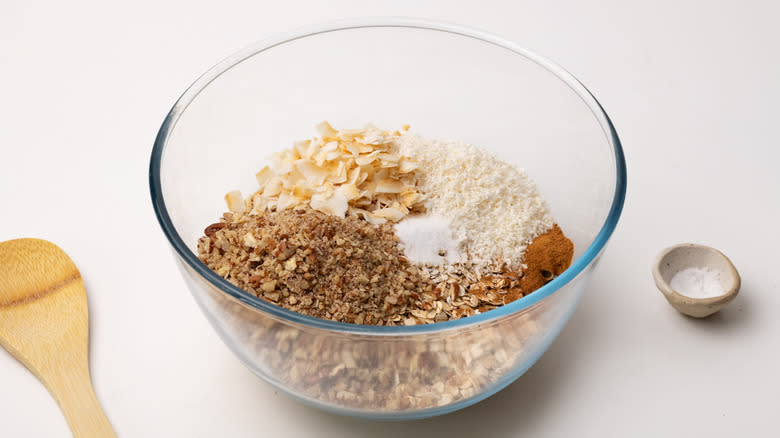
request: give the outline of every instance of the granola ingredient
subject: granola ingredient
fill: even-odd
[[[293,391],[315,400],[363,409],[394,411],[444,406],[472,397],[505,378],[527,354],[524,344],[535,337],[539,329],[537,318],[552,303],[548,300],[541,302],[530,311],[514,318],[511,323],[480,325],[452,336],[410,336],[396,342],[341,336],[318,330],[303,330],[271,318],[258,318],[256,311],[244,305],[230,301],[220,294],[215,294],[214,298],[222,308],[226,323],[230,325],[247,353]]]
[[[355,217],[340,218],[306,208],[267,213],[261,216],[226,213],[222,222],[208,226],[198,244],[199,257],[210,268],[238,287],[270,302],[303,314],[341,322],[378,325],[412,325],[446,321],[470,316],[494,309],[527,295],[553,277],[540,281],[524,281],[526,273],[513,270],[504,265],[481,273],[472,262],[432,265],[413,265],[403,254],[399,239],[390,224],[374,225]],[[542,255],[549,249],[570,259],[572,253],[558,247],[569,241],[561,234],[556,237],[554,230],[541,236],[531,245],[527,271],[537,276],[549,269],[557,274],[568,266],[568,261],[558,257],[536,256],[538,250]]]
[[[414,157],[423,171],[418,174],[417,184],[421,192],[426,196],[425,205],[429,213],[450,218],[455,239],[461,243],[461,248],[473,262],[483,265],[506,262],[514,269],[518,269],[523,261],[527,245],[536,237],[552,228],[553,221],[545,201],[538,193],[535,185],[523,170],[499,159],[488,152],[465,143],[431,140],[406,132],[396,140],[401,155]]]
[[[215,272],[249,293],[293,311],[330,320],[360,324],[407,325],[445,321],[475,315],[510,303],[542,286],[570,266],[574,246],[553,221],[535,186],[523,171],[469,144],[428,140],[408,132],[382,131],[370,125],[361,130],[335,130],[326,121],[318,126],[321,137],[295,143],[293,148],[276,155],[277,163],[256,173],[261,189],[245,200],[237,190],[225,196],[230,210],[221,221],[206,228],[198,244],[199,257]]]
[[[539,236],[529,245],[525,255],[523,274],[520,283],[520,288],[527,294],[538,289],[562,273],[570,266],[573,256],[574,247],[572,241],[565,236],[558,225],[554,224],[550,230]]]
[[[258,215],[240,215],[226,214],[222,227],[209,226],[213,233],[200,239],[198,245],[199,256],[209,267],[235,285],[266,300],[302,314],[343,322],[380,325],[402,323],[419,309],[413,303],[420,300],[433,300],[436,286],[404,257],[390,223],[377,226],[355,217],[341,218],[308,209],[302,210],[285,210]]]
[[[325,121],[318,125],[320,136],[307,140],[295,142],[294,147],[274,155],[276,163],[271,167],[266,166],[255,175],[261,188],[243,202],[239,192],[230,192],[226,197],[229,208],[233,213],[275,211],[307,206],[315,210],[340,217],[347,215],[360,216],[372,223],[396,222],[412,212],[422,209],[422,197],[416,188],[417,161],[398,153],[394,142],[402,133],[398,131],[384,131],[370,125],[363,129],[336,130]]]
[[[407,217],[395,225],[395,231],[404,246],[404,253],[412,263],[417,263],[438,265],[462,261],[463,257],[458,244],[453,238],[449,219],[436,215],[416,215]]]
[[[470,262],[434,265],[413,265],[403,254],[401,245],[390,224],[374,225],[355,217],[341,218],[307,209],[266,213],[261,216],[226,213],[221,222],[208,226],[198,242],[198,256],[210,268],[241,289],[287,309],[315,317],[358,324],[389,325],[412,325],[446,321],[478,314],[509,303],[533,291],[522,287],[523,273],[509,269],[505,266],[482,273]]]
[[[671,280],[670,285],[677,293],[693,298],[707,298],[716,297],[724,294],[725,290],[720,281],[720,272],[707,267],[699,268],[694,267],[685,269],[675,274]]]

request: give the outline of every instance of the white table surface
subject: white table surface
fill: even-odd
[[[416,2],[307,1],[267,2],[199,1],[69,2],[4,0],[0,9],[0,240],[37,236],[57,243],[71,255],[86,281],[90,307],[92,372],[96,391],[120,437],[286,437],[579,436],[777,436],[780,354],[780,294],[777,249],[780,245],[780,130],[780,31],[776,30],[780,9],[775,1],[699,1],[610,2]],[[175,98],[203,71],[232,52],[270,33],[329,19],[374,15],[412,15],[455,22],[502,34],[563,64],[589,87],[610,114],[624,143],[630,181],[624,213],[587,295],[559,338],[528,374],[492,398],[449,416],[408,423],[378,423],[334,416],[297,404],[255,377],[224,347],[188,294],[152,210],[147,187],[147,164],[156,131]],[[652,285],[650,263],[662,248],[685,240],[709,244],[729,254],[743,276],[742,293],[728,308],[708,320],[692,320],[675,312]],[[16,360],[0,348],[0,437],[68,437],[67,424],[44,387]]]

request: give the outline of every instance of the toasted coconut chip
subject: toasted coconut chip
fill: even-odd
[[[360,148],[354,143],[350,143],[346,145],[346,150],[350,152],[355,157],[359,156],[360,152]]]
[[[361,154],[364,153],[369,153],[374,151],[376,149],[371,145],[369,145],[358,142],[357,142],[355,143],[354,143],[356,147]]]
[[[236,213],[244,213],[246,210],[246,206],[240,191],[236,191],[228,192],[225,196],[225,200],[230,211]]]
[[[308,145],[305,154],[302,156],[307,159],[311,159],[314,154],[319,150],[321,143],[322,142],[317,139],[313,139],[315,140],[310,140],[308,141]]]
[[[381,152],[379,151],[374,151],[368,154],[358,156],[360,157],[355,158],[355,161],[358,165],[363,166],[370,164],[376,160]]]
[[[388,179],[391,177],[391,173],[389,169],[384,168],[380,168],[373,176],[374,180],[376,181]]]
[[[336,137],[338,132],[333,129],[333,127],[326,121],[322,121],[324,122],[319,123],[316,127],[318,131],[322,137]]]
[[[416,161],[398,154],[395,139],[400,135],[399,131],[382,131],[368,124],[365,128],[336,131],[327,121],[316,126],[320,137],[293,143],[293,147],[273,156],[273,165],[264,168],[255,175],[260,188],[247,202],[243,202],[239,194],[230,195],[229,207],[231,211],[242,212],[248,209],[258,213],[268,210],[294,208],[308,204],[317,210],[343,217],[346,212],[359,215],[371,223],[381,223],[387,220],[397,221],[421,203],[424,196],[416,190]]]
[[[296,197],[299,201],[303,201],[308,199],[313,196],[315,192],[313,188],[309,185],[304,182],[300,182],[293,188],[292,195]]]
[[[408,173],[413,171],[418,168],[418,164],[413,160],[407,157],[403,157],[400,162],[399,167],[399,173]]]
[[[328,197],[324,194],[316,194],[311,197],[310,206],[314,209],[329,214],[341,217],[344,217],[348,207],[348,201],[345,195],[340,191],[334,191],[331,196]]]
[[[362,191],[359,197],[353,202],[354,205],[359,206],[367,206],[372,204],[372,200],[364,195]]]
[[[388,142],[388,140],[382,132],[374,131],[369,131],[358,140],[365,145],[382,145]]]
[[[308,158],[307,154],[311,141],[309,140],[301,140],[303,141],[298,141],[294,142],[294,144],[293,149],[298,153],[299,157],[303,157]]]
[[[372,181],[367,181],[359,186],[360,189],[361,187],[361,196],[364,196],[368,198],[374,198],[374,194],[376,193],[376,183]]]
[[[281,178],[283,191],[285,190],[289,191],[293,189],[298,182],[305,179],[302,173],[296,168],[295,168],[287,174],[286,178]]]
[[[327,170],[314,164],[307,160],[303,159],[296,161],[296,167],[307,181],[314,185],[321,185],[330,174]]]
[[[331,161],[335,160],[340,157],[341,157],[342,153],[340,151],[336,150],[336,151],[325,152],[325,161]]]
[[[401,204],[406,207],[410,207],[414,205],[420,198],[419,194],[412,191],[406,190],[401,193]]]
[[[361,172],[359,167],[351,168],[348,172],[348,178],[347,182],[351,184],[359,184],[358,181]]]
[[[311,159],[316,165],[321,167],[324,166],[326,159],[326,155],[327,153],[323,151],[318,151]]]
[[[332,173],[328,176],[327,180],[332,183],[336,184],[347,183],[347,174],[346,167],[344,162],[339,162],[335,169],[336,170],[328,169]]]
[[[356,199],[360,197],[360,192],[354,184],[344,184],[339,186],[337,190],[341,192],[349,201]]]
[[[403,218],[405,215],[402,211],[396,208],[391,207],[381,208],[382,209],[375,210],[371,213],[375,216],[386,219],[391,221],[396,222]]]
[[[343,129],[338,131],[337,138],[344,140],[350,140],[356,137],[364,136],[366,129]]]
[[[266,197],[276,196],[281,192],[283,185],[282,179],[277,176],[272,178],[271,180],[267,182],[262,190],[262,194]]]
[[[293,196],[289,194],[285,193],[281,193],[278,198],[276,205],[276,210],[283,210],[294,207],[294,206],[298,205],[298,200]]]
[[[321,148],[322,151],[327,152],[337,151],[339,148],[339,143],[336,141],[333,141],[329,142],[323,146]]]
[[[274,176],[274,172],[267,166],[262,169],[256,173],[256,179],[261,187],[265,186],[267,182],[271,180]]]
[[[389,179],[377,181],[376,188],[376,193],[400,193],[406,188],[403,183]]]
[[[402,157],[393,154],[387,153],[379,153],[378,158],[384,162],[398,164]]]
[[[252,206],[253,206],[251,211],[254,213],[259,214],[263,213],[268,207],[268,199],[258,193],[252,197]]]
[[[287,161],[283,161],[275,168],[277,175],[283,176],[288,174],[294,169],[294,165],[292,161],[288,162]]]
[[[369,173],[363,171],[358,168],[359,174],[359,175],[356,181],[355,180],[355,184],[359,185],[365,182],[367,179],[369,175]]]
[[[386,219],[381,218],[374,215],[370,212],[362,209],[353,208],[352,210],[358,215],[361,216],[368,222],[375,225],[380,225],[386,223]]]

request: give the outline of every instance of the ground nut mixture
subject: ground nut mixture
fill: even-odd
[[[220,222],[208,226],[198,244],[198,255],[204,263],[236,286],[263,299],[300,313],[341,322],[378,325],[409,325],[447,321],[488,311],[525,296],[563,272],[570,265],[574,247],[555,223],[532,181],[520,170],[468,144],[427,140],[406,131],[383,131],[371,126],[361,130],[335,130],[325,121],[317,127],[322,136],[301,142],[276,155],[276,162],[256,174],[260,189],[246,199],[236,191],[225,196],[230,210]]]
[[[243,217],[227,214],[223,222],[211,226],[210,233],[199,241],[200,258],[219,274],[235,285],[266,300],[307,315],[350,323],[382,325],[396,323],[416,308],[412,304],[417,298],[430,302],[438,292],[431,281],[405,259],[390,225],[371,225],[355,217],[341,218],[304,208]]]
[[[523,295],[519,275],[511,271],[499,271],[479,277],[466,265],[457,265],[447,272],[432,274],[431,270],[409,263],[390,224],[374,225],[355,217],[341,218],[304,208],[256,215],[225,214],[221,222],[210,225],[198,243],[199,257],[213,270],[238,287],[275,304],[307,315],[348,323],[380,325],[411,325],[455,319],[486,311],[515,300]]]

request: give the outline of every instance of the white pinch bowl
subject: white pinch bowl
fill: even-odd
[[[684,243],[667,248],[660,253],[655,262],[652,270],[655,284],[674,308],[685,315],[697,318],[703,318],[718,312],[736,297],[741,285],[740,275],[729,258],[716,249],[702,245],[690,243]],[[705,268],[705,267],[718,272],[721,285],[724,291],[722,295],[705,298],[696,298],[687,296],[677,292],[670,286],[671,280],[678,272],[690,268]]]

